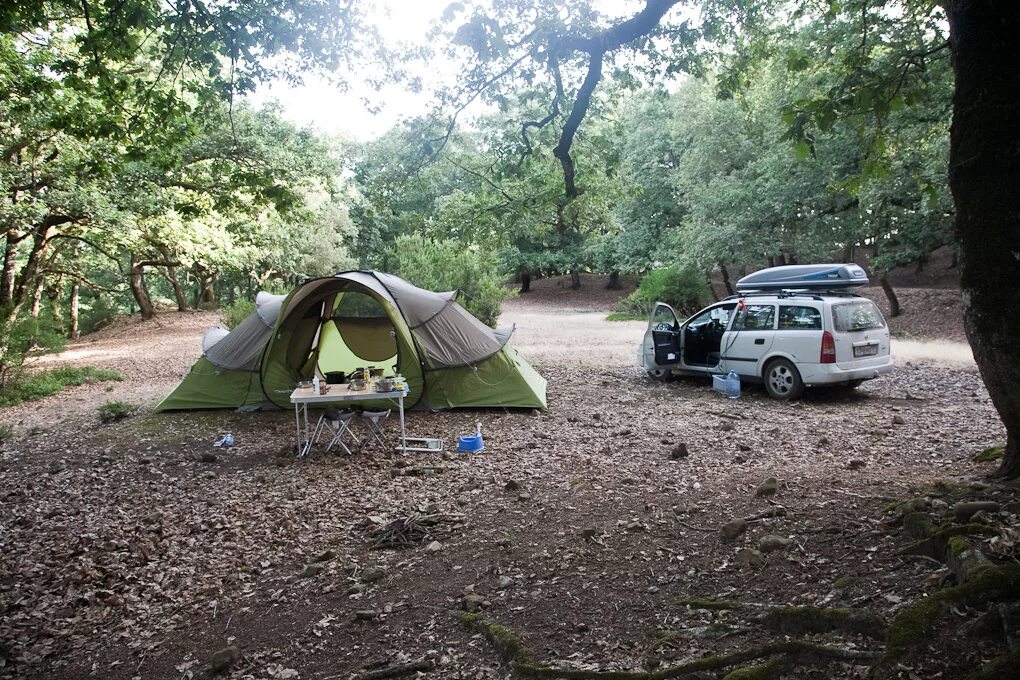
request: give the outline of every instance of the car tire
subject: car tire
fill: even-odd
[[[660,368],[658,369],[651,369],[647,370],[647,374],[653,379],[660,381],[669,381],[672,377],[672,371],[669,369],[664,369]]]
[[[799,398],[803,393],[804,385],[798,370],[788,359],[778,358],[769,362],[764,369],[763,378],[766,389],[770,397],[781,400],[793,400]]]

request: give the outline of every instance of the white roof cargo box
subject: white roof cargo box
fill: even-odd
[[[819,264],[815,265],[791,265],[768,268],[743,277],[736,283],[737,290],[742,292],[789,289],[794,290],[827,290],[868,285],[869,281],[866,272],[857,264]]]

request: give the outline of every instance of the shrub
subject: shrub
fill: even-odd
[[[104,293],[99,295],[90,303],[83,305],[80,317],[80,333],[85,334],[92,333],[106,326],[115,319],[126,313],[127,309],[120,306],[116,300],[108,294]]]
[[[459,290],[461,294],[458,302],[482,321],[490,326],[494,326],[501,312],[501,302],[515,294],[503,285],[496,254],[492,251],[467,248],[454,239],[436,240],[417,234],[397,237],[389,254],[389,261],[394,264],[394,273],[423,288],[435,291]]]
[[[637,289],[631,294],[619,300],[609,320],[632,319],[645,320],[649,315],[655,302],[661,301],[671,305],[682,319],[699,310],[711,301],[711,293],[707,277],[696,269],[679,267],[677,265],[651,271],[642,278]]]
[[[104,424],[124,419],[134,414],[136,410],[136,406],[130,403],[121,401],[113,401],[111,402],[106,402],[97,408],[100,420]]]
[[[228,329],[232,330],[251,314],[255,309],[255,305],[252,300],[239,299],[222,310],[223,316],[223,323]]]
[[[53,327],[51,320],[29,316],[20,318],[12,323],[0,323],[0,333],[6,344],[4,353],[0,357],[0,391],[5,390],[8,384],[21,380],[23,364],[29,353],[43,353],[59,351],[65,347],[67,341],[61,332]]]
[[[119,381],[124,379],[114,371],[89,367],[76,367],[66,366],[54,369],[30,372],[20,372],[6,381],[0,389],[0,406],[11,406],[27,401],[37,400],[59,392],[66,387],[81,385],[88,382]]]

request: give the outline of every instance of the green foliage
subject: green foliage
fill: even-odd
[[[0,390],[0,406],[11,406],[27,401],[38,400],[59,392],[66,387],[105,381],[119,381],[124,379],[114,371],[89,367],[78,367],[66,366],[61,368],[20,373],[12,379],[7,381]]]
[[[460,290],[458,302],[487,325],[495,326],[501,312],[501,302],[514,294],[503,285],[496,256],[479,248],[465,248],[453,239],[437,240],[416,234],[402,236],[396,239],[387,256],[392,265],[392,272],[425,289],[436,291]]]
[[[633,319],[646,320],[650,314],[655,302],[659,301],[668,303],[683,318],[692,314],[708,304],[712,300],[708,279],[703,273],[692,268],[675,265],[650,272],[641,279],[637,289],[632,293],[618,302],[611,320]]]
[[[23,364],[30,352],[42,353],[61,351],[66,345],[66,338],[54,327],[50,319],[29,316],[20,318],[14,321],[3,322],[0,315],[0,335],[6,346],[6,351],[0,353],[0,390],[6,390],[10,384],[22,381]]]
[[[102,404],[97,409],[100,421],[104,424],[124,419],[133,415],[137,410],[137,406],[128,402],[120,401],[110,401]]]
[[[235,328],[251,314],[255,309],[255,304],[253,300],[237,299],[233,304],[222,308],[223,322],[226,327],[231,330]]]

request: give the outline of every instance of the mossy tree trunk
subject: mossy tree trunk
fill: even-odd
[[[992,401],[1007,429],[1007,443],[1000,470],[1006,478],[1020,477],[1020,316],[1017,312],[1017,283],[1020,279],[1020,143],[1020,41],[1020,4],[1012,0],[945,0],[956,81],[950,151],[949,178],[956,209],[956,227],[966,330],[980,371]]]

